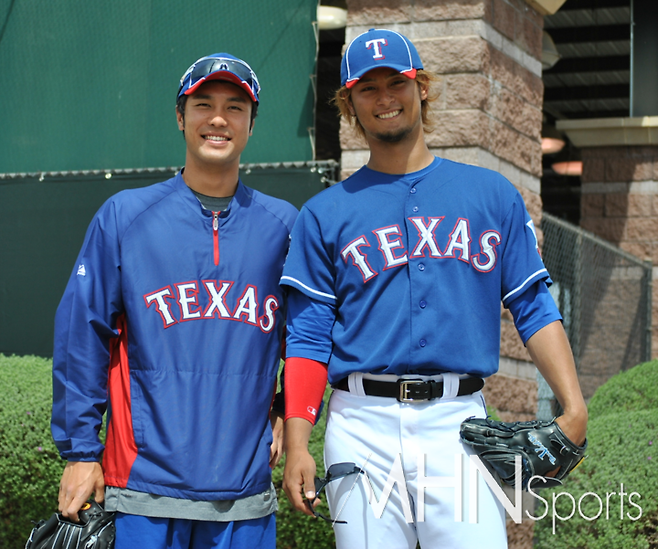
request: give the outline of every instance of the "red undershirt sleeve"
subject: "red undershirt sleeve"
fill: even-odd
[[[304,418],[314,425],[327,383],[327,367],[324,363],[309,359],[297,357],[286,358],[285,367],[285,420],[294,417]]]

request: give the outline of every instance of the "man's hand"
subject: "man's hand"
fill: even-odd
[[[586,432],[588,417],[586,408],[580,415],[576,416],[566,413],[556,419],[556,421],[564,433],[571,441],[580,446],[584,444],[586,437]]]
[[[573,418],[566,415],[566,414],[556,418],[556,422],[560,427],[566,436],[573,442],[579,446],[583,445],[586,439],[587,414],[585,413],[584,417],[579,417]],[[548,477],[555,477],[560,470],[560,466],[546,475]]]
[[[270,462],[269,464],[272,469],[278,464],[283,455],[284,433],[284,419],[282,414],[273,411],[271,414],[270,419],[273,437],[270,449]]]
[[[315,496],[315,487],[314,482],[316,471],[315,459],[306,451],[293,454],[288,453],[284,470],[283,488],[287,496],[294,508],[308,515],[313,516],[313,514],[306,503],[306,500],[313,500]],[[321,500],[314,501],[314,506],[319,504]]]
[[[88,500],[92,493],[96,494],[94,498],[96,502],[100,503],[104,501],[104,478],[101,465],[97,462],[75,462],[69,461],[65,467],[60,483],[59,494],[59,510],[63,516],[75,522],[79,522],[78,512],[84,503]]]
[[[313,425],[307,420],[300,418],[289,418],[286,422],[286,461],[282,486],[287,496],[294,508],[308,515],[313,516],[313,514],[306,504],[305,499],[313,500],[315,496],[315,485],[316,465],[315,461],[308,451],[308,442]],[[320,504],[319,498],[313,505]]]

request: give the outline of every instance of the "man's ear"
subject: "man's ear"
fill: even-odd
[[[183,114],[179,111],[178,107],[175,107],[176,113],[177,123],[180,131],[184,131],[184,118]]]
[[[420,97],[421,101],[426,100],[428,97],[429,92],[429,88],[430,87],[425,84],[418,82],[419,92]]]
[[[252,136],[253,128],[255,124],[255,119],[254,117],[251,121],[250,130],[249,129],[249,134],[250,138]]]

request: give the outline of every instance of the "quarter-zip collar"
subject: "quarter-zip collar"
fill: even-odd
[[[213,212],[205,209],[183,179],[181,170],[174,179],[174,183],[183,201],[187,204],[199,215],[208,220],[212,225],[212,259],[215,266],[220,265],[220,230],[223,225],[239,214],[240,210],[247,207],[251,200],[251,192],[239,179],[235,193],[226,210],[219,212]]]
[[[220,226],[227,221],[232,215],[239,215],[239,210],[248,206],[252,197],[250,190],[239,179],[234,196],[226,210],[220,213],[218,221]],[[174,183],[183,201],[191,207],[196,212],[206,218],[213,218],[212,212],[204,209],[192,191],[187,185],[183,179],[182,175],[183,169],[176,174],[174,179]]]

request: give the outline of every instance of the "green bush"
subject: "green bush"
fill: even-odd
[[[35,357],[4,356],[0,355],[0,549],[22,549],[35,522],[46,518],[56,511],[59,482],[65,463],[59,456],[50,434],[50,420],[52,401],[51,360]],[[280,509],[277,515],[277,546],[283,549],[323,549],[335,546],[333,530],[329,524],[309,517],[292,509],[281,487],[284,460],[273,470],[273,480],[278,492]],[[318,476],[324,473],[322,455],[326,412],[313,430],[310,448],[318,466]],[[324,500],[319,509],[324,515],[329,514]]]
[[[57,508],[57,498],[59,481],[64,465],[58,454],[50,433],[50,422],[52,393],[50,360],[31,356],[23,357],[0,355],[0,547],[8,549],[23,548],[33,526],[32,522],[49,517]]]
[[[599,389],[590,402],[590,421],[588,427],[588,458],[567,479],[562,487],[536,492],[547,504],[538,501],[534,515],[540,517],[547,512],[535,525],[535,548],[543,549],[658,549],[658,418],[657,389],[658,361],[640,365],[613,378]],[[573,517],[566,519],[573,511]]]
[[[624,411],[633,411],[654,409],[658,408],[658,361],[653,361],[640,364],[631,369],[614,376],[596,391],[590,402],[588,407],[591,418],[597,418],[604,415],[620,413]]]

